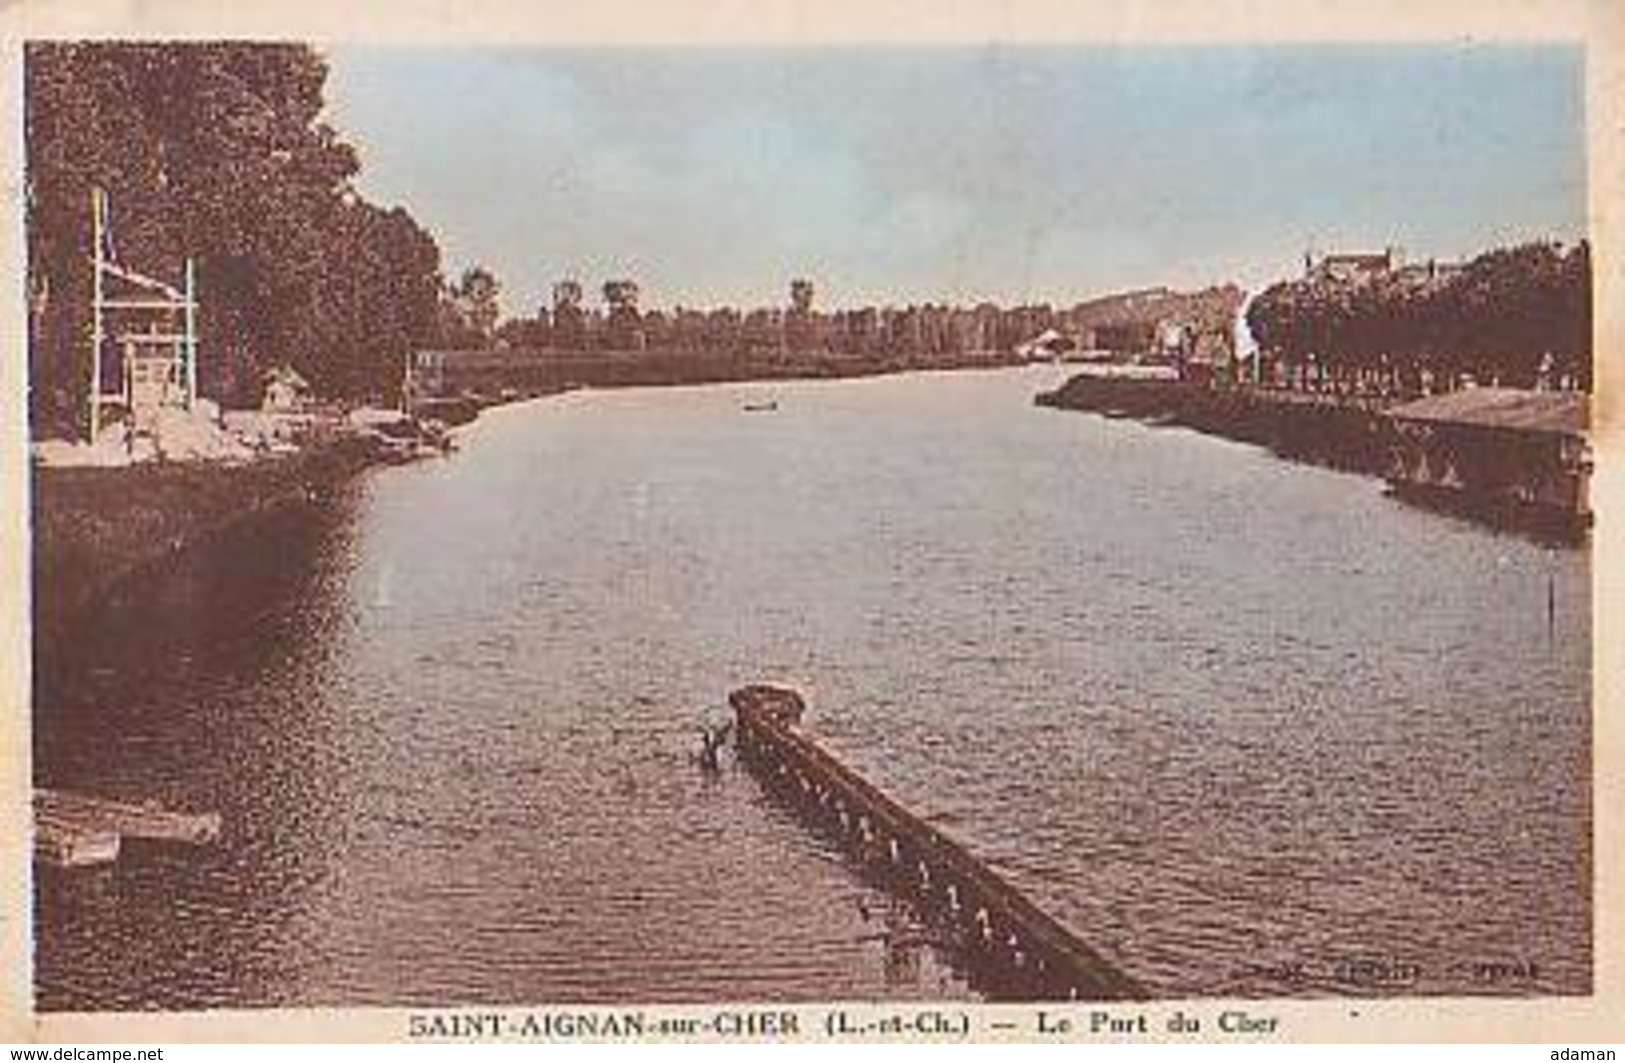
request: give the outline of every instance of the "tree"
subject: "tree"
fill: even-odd
[[[814,301],[815,289],[812,282],[805,279],[796,279],[791,282],[790,289],[790,297],[791,309],[793,313],[803,318],[807,317],[811,313]]]
[[[71,426],[83,400],[91,285],[89,189],[104,187],[113,204],[117,255],[143,272],[178,278],[186,256],[198,262],[202,347],[199,382],[204,393],[230,401],[255,398],[262,373],[273,364],[293,364],[321,393],[374,394],[392,387],[407,349],[432,339],[440,259],[434,241],[403,211],[366,205],[350,184],[360,166],[356,152],[322,121],[327,65],[315,51],[300,44],[223,43],[32,43],[25,53],[25,116],[30,324],[31,411],[37,433]]]
[[[638,306],[639,288],[635,282],[627,279],[607,280],[601,289],[608,308],[608,329],[612,346],[620,348],[641,348],[644,344],[644,332]]]
[[[639,287],[634,281],[622,279],[606,281],[602,289],[605,302],[609,310],[610,323],[615,324],[625,324],[638,314]]]
[[[499,297],[502,286],[494,274],[483,266],[475,265],[464,270],[455,289],[455,298],[463,321],[479,346],[487,346],[492,342],[500,315]]]
[[[813,317],[815,290],[813,283],[805,279],[796,279],[791,282],[789,291],[790,307],[784,319],[784,340],[787,347],[794,350],[804,350],[815,345],[815,327]]]
[[[1468,377],[1526,387],[1535,383],[1549,354],[1557,375],[1585,388],[1590,388],[1591,326],[1589,246],[1583,242],[1567,252],[1551,241],[1485,251],[1458,270],[1441,272],[1431,265],[1421,276],[1392,274],[1354,285],[1307,279],[1271,285],[1252,302],[1246,319],[1260,346],[1290,367],[1314,362],[1340,381],[1376,373],[1405,390],[1417,390],[1425,372],[1445,381]]]
[[[1589,241],[1582,240],[1564,257],[1551,299],[1550,310],[1553,320],[1550,339],[1559,374],[1570,379],[1577,386],[1588,391],[1593,387],[1593,341],[1592,271]]]
[[[577,279],[567,278],[555,283],[552,290],[553,308],[553,332],[559,343],[569,347],[581,347],[586,341],[586,321],[583,309],[584,291],[582,284]]]
[[[345,259],[345,280],[338,283],[348,298],[347,308],[335,303],[330,317],[334,330],[328,341],[332,345],[342,344],[349,353],[329,379],[330,388],[338,393],[393,401],[403,377],[406,359],[414,348],[425,344],[434,334],[439,286],[439,251],[432,237],[401,208],[386,210],[359,202],[346,209],[342,236],[350,250]]]

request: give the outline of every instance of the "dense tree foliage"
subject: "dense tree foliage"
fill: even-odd
[[[354,192],[358,154],[321,120],[327,65],[315,51],[302,45],[242,43],[36,43],[27,48],[25,64],[31,409],[37,431],[71,429],[78,421],[90,351],[91,275],[90,189],[100,185],[111,198],[119,260],[149,274],[178,279],[187,255],[198,261],[203,353],[199,370],[204,393],[231,401],[252,401],[268,366],[291,364],[322,393],[359,397],[388,395],[397,384],[409,348],[436,339],[440,250],[405,210],[374,207]]]
[[[1337,384],[1367,382],[1405,392],[1418,391],[1425,375],[1444,386],[1463,377],[1518,386],[1564,382],[1589,390],[1591,379],[1591,280],[1589,246],[1583,241],[1569,250],[1548,241],[1488,251],[1455,271],[1393,271],[1350,284],[1311,277],[1270,286],[1250,305],[1246,320],[1261,349],[1294,380],[1307,376]]]

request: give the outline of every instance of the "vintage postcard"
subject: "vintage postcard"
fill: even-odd
[[[5,16],[10,277],[5,300],[7,841],[8,1028],[16,1041],[295,1040],[1539,1041],[1578,1048],[1620,1039],[1619,911],[1617,538],[1607,498],[1621,299],[1618,3],[1510,5],[986,5],[772,5],[742,22],[713,5],[481,6],[451,17],[381,6],[224,16],[194,5],[11,5]]]

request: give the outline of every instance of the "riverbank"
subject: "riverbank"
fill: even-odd
[[[1481,425],[1466,420],[1412,439],[1396,426],[1390,410],[1403,419],[1417,405],[1386,398],[1341,396],[1241,387],[1216,387],[1188,382],[1081,374],[1034,399],[1037,405],[1188,428],[1218,437],[1260,446],[1285,459],[1386,479],[1390,493],[1409,504],[1558,546],[1583,543],[1592,523],[1584,484],[1590,459],[1576,459],[1584,469],[1576,473],[1555,428],[1519,423],[1510,432],[1490,419]],[[1469,393],[1493,405],[1498,399],[1494,388]],[[1502,392],[1525,404],[1540,393]],[[1582,428],[1573,445],[1584,448]],[[1408,452],[1410,469],[1399,459]]]
[[[1377,476],[1387,474],[1390,460],[1388,430],[1383,413],[1391,404],[1389,400],[1347,398],[1249,388],[1217,388],[1197,383],[1083,375],[1075,376],[1055,391],[1040,394],[1035,400],[1038,405],[1135,419],[1154,424],[1186,427],[1216,436],[1262,446],[1283,458]]]
[[[909,372],[1007,368],[1027,363],[1025,358],[1003,351],[838,354],[830,351],[719,351],[665,348],[619,351],[513,347],[496,350],[423,350],[415,354],[411,384],[414,409],[422,410],[426,404],[465,401],[490,405],[498,396],[531,397],[584,387],[613,388],[857,378]]]
[[[119,586],[161,566],[173,558],[272,513],[322,497],[362,469],[380,460],[378,448],[365,438],[353,435],[245,463],[152,463],[119,468],[35,468],[32,473],[33,615],[36,651],[45,653],[91,609]]]

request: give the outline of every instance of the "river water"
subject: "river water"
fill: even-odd
[[[1158,995],[1585,993],[1591,988],[1590,558],[1401,505],[1370,479],[1286,463],[1238,443],[1031,405],[1057,372],[1046,368],[841,381],[577,393],[486,412],[450,459],[369,472],[344,497],[233,540],[106,612],[62,674],[41,683],[35,744],[38,780],[223,813],[226,839],[204,852],[136,851],[108,871],[39,874],[36,987],[46,1009],[273,1005],[955,998],[975,995],[950,958],[888,937],[888,901],[737,768],[708,776],[695,765],[700,724],[722,722],[729,689],[759,679],[793,683],[809,698],[808,727],[871,779],[971,849]]]

